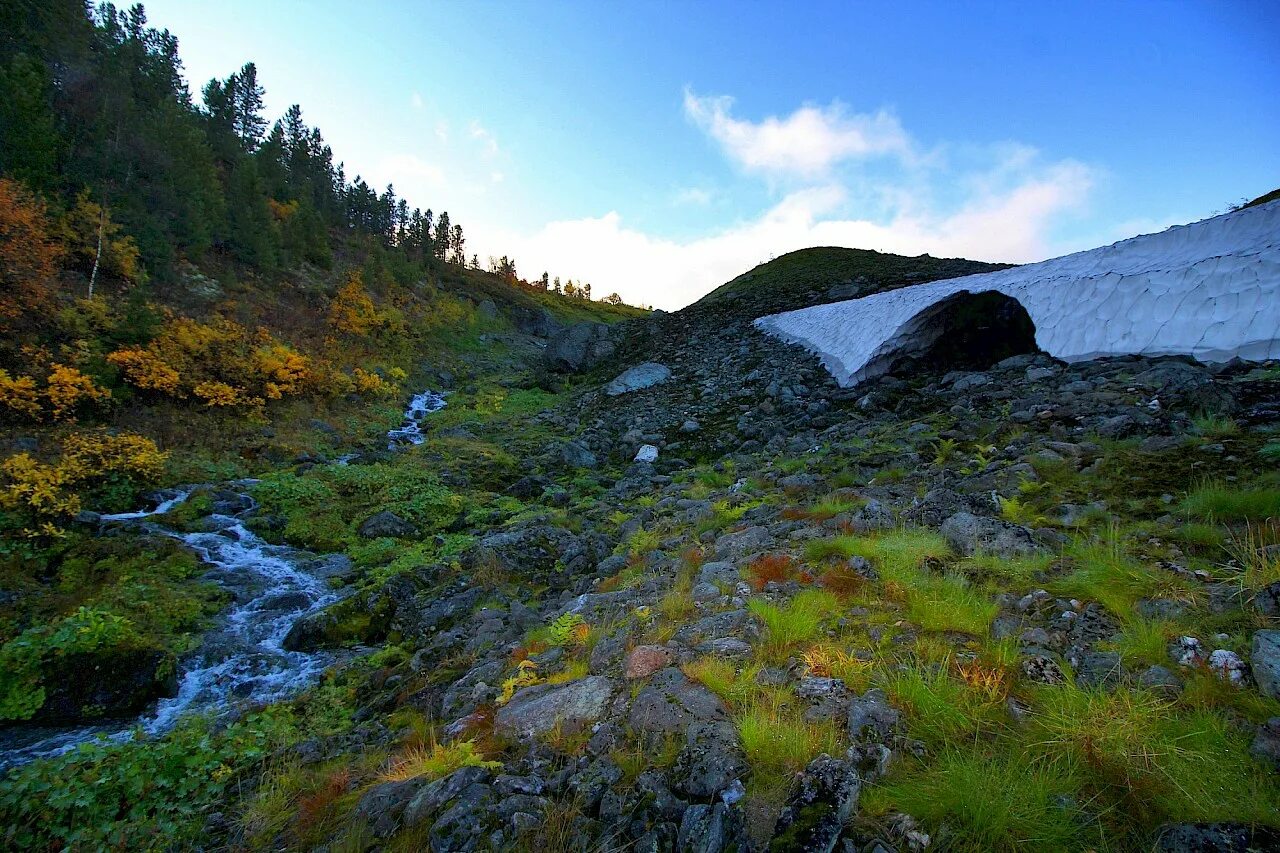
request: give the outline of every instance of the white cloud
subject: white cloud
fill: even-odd
[[[887,111],[866,114],[849,112],[843,104],[835,102],[826,107],[804,106],[784,118],[770,116],[757,123],[733,117],[730,113],[734,100],[728,96],[698,96],[686,88],[684,95],[684,112],[695,124],[714,139],[731,159],[747,170],[772,175],[811,178],[824,175],[842,161],[890,155],[905,159],[913,157],[911,141],[896,117]]]
[[[489,156],[495,156],[499,151],[499,145],[494,135],[477,121],[474,120],[470,123],[469,130],[471,138],[477,140],[480,144],[485,153]]]
[[[488,233],[483,243],[515,257],[524,276],[544,269],[592,283],[596,294],[618,291],[626,300],[672,310],[687,305],[753,266],[789,251],[812,246],[846,246],[912,255],[957,256],[983,260],[1024,262],[1042,259],[1054,253],[1046,235],[1054,220],[1083,201],[1092,183],[1092,172],[1080,164],[1062,163],[1039,169],[1006,192],[980,194],[952,212],[940,214],[917,208],[880,222],[862,218],[840,218],[837,213],[848,200],[848,192],[835,182],[792,192],[759,217],[706,237],[685,241],[665,240],[625,226],[617,211],[599,217],[549,223],[534,235]]]
[[[411,106],[415,109],[420,110],[424,108],[424,101],[422,95],[416,91],[411,94],[410,101]]]
[[[523,275],[542,271],[591,282],[597,295],[617,291],[628,301],[670,309],[683,307],[752,267],[784,253],[812,246],[843,246],[903,254],[1013,262],[1031,262],[1093,246],[1054,239],[1065,218],[1083,207],[1101,172],[1074,160],[1049,161],[1033,147],[1016,142],[920,144],[890,112],[853,113],[837,102],[827,107],[804,106],[784,117],[767,117],[757,122],[734,117],[729,97],[701,97],[685,90],[685,114],[717,144],[734,164],[765,179],[770,190],[782,194],[765,210],[711,234],[684,240],[670,239],[628,226],[619,212],[547,223],[535,233],[503,232],[480,224],[470,233],[479,253],[514,256]],[[694,186],[674,190],[672,203],[701,205],[732,196],[733,187],[710,191]]]
[[[447,144],[449,137],[449,125],[447,121],[443,120],[438,120],[434,129],[435,135],[438,141],[443,144]]]

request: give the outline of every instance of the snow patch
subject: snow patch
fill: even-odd
[[[932,341],[929,309],[958,294],[1002,293],[1019,301],[1036,325],[1036,344],[1047,353],[1069,362],[1126,354],[1158,355],[1185,354],[1212,363],[1238,357],[1259,361],[1280,356],[1280,205],[1277,201],[1102,247],[1020,267],[917,285],[861,298],[761,317],[754,324],[763,331],[816,353],[841,386],[853,386],[886,372],[895,353],[923,350]]]

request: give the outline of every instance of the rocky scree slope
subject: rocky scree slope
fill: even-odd
[[[559,438],[528,459],[509,492],[545,508],[482,535],[455,563],[425,566],[343,602],[348,611],[296,629],[295,645],[393,641],[409,653],[363,689],[356,731],[302,749],[312,762],[398,742],[395,715],[410,709],[437,723],[442,743],[478,743],[495,764],[360,784],[352,817],[374,846],[411,839],[431,849],[855,850],[992,849],[1036,841],[1058,849],[1247,850],[1276,844],[1280,583],[1275,566],[1280,370],[1241,362],[1211,368],[1183,358],[1123,358],[1069,365],[1029,352],[984,369],[883,378],[849,393],[837,388],[812,358],[749,330],[752,312],[702,304],[610,339],[616,366],[642,360],[669,368],[670,378],[616,395],[594,387],[529,422]],[[660,448],[656,462],[629,462],[641,444]],[[354,622],[366,633],[336,636],[328,628]],[[972,788],[974,800],[958,804],[945,792]],[[990,812],[1013,816],[997,826],[983,821]]]

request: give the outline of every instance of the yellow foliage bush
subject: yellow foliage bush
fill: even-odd
[[[377,373],[366,371],[359,367],[353,369],[351,378],[355,388],[358,393],[384,397],[396,396],[401,391],[396,384],[388,381]]]
[[[47,386],[44,393],[48,403],[49,413],[54,420],[64,420],[72,417],[76,408],[84,403],[99,403],[108,400],[111,396],[109,391],[96,385],[92,379],[73,367],[54,364],[47,379]]]
[[[92,379],[74,367],[55,363],[46,379],[44,390],[39,390],[37,381],[31,376],[13,376],[0,369],[0,406],[10,414],[28,420],[41,420],[47,417],[56,421],[72,421],[77,408],[87,403],[103,403],[111,398],[110,391],[95,384]]]
[[[365,287],[362,274],[359,270],[354,270],[349,273],[346,282],[330,303],[328,315],[328,322],[331,328],[340,333],[355,336],[365,336],[380,326],[382,321],[368,292]]]
[[[111,478],[123,478],[138,485],[154,482],[162,473],[167,456],[151,440],[137,434],[74,433],[63,440],[60,457],[53,463],[40,462],[27,453],[16,454],[0,462],[0,509],[25,514],[35,521],[36,529],[26,529],[27,534],[57,532],[54,521],[73,516],[81,510],[83,492]]]
[[[39,395],[35,381],[29,376],[14,377],[0,368],[0,406],[10,414],[32,419],[37,419],[40,415]]]
[[[180,387],[180,373],[164,362],[155,352],[136,347],[115,351],[107,356],[107,361],[121,369],[129,383],[140,389],[157,391],[171,395],[178,394]]]
[[[326,393],[334,383],[326,368],[273,336],[265,329],[253,331],[227,318],[219,318],[203,323],[187,318],[174,318],[167,323],[160,335],[145,348],[131,347],[118,350],[108,355],[108,361],[122,370],[126,380],[134,387],[182,398],[193,396],[209,407],[261,407],[266,401],[313,392]],[[338,394],[346,383],[340,381]]]
[[[192,393],[209,407],[232,407],[246,404],[251,400],[245,396],[244,390],[219,381],[207,381],[197,384],[194,388]]]

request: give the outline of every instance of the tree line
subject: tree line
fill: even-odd
[[[180,262],[218,251],[265,274],[307,263],[327,268],[332,264],[333,234],[370,239],[429,269],[445,263],[480,268],[477,256],[468,265],[464,229],[447,212],[413,207],[389,185],[379,192],[358,174],[350,178],[317,127],[308,126],[297,104],[272,124],[264,116],[264,90],[252,61],[226,78],[207,81],[196,102],[183,79],[176,36],[149,26],[141,4],[124,10],[106,2],[95,8],[83,0],[0,3],[0,171],[19,180],[68,216],[79,206],[85,273],[96,278],[111,231],[129,235],[136,257],[124,272],[143,270],[163,281]],[[504,258],[499,274],[528,287],[556,290],[545,274],[537,283],[517,279],[513,260]],[[589,298],[589,285],[568,283],[559,292]]]

